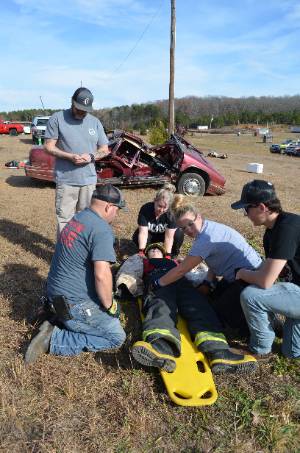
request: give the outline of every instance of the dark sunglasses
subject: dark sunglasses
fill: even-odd
[[[259,205],[250,204],[245,206],[244,205],[244,209],[243,207],[245,213],[248,214],[248,213],[250,209],[250,208],[254,208],[258,206]]]
[[[181,230],[184,232],[189,228],[193,227],[198,216],[197,214],[194,219],[195,220],[192,220],[186,223],[188,224],[184,225],[186,226],[180,227],[180,231]]]

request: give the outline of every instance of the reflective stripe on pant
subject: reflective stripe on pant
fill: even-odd
[[[150,343],[158,339],[162,338],[176,345],[179,352],[181,347],[180,343],[180,339],[177,338],[177,335],[173,335],[171,331],[167,329],[153,329],[151,330],[144,330],[143,333],[143,339],[144,341],[148,341]]]
[[[177,315],[177,308],[176,299],[165,296],[164,295],[170,292],[166,289],[162,295],[162,297],[151,293],[143,300],[143,312],[144,316],[143,327],[143,339],[150,343],[162,338],[174,344],[180,354],[181,348],[180,334],[176,327]]]
[[[177,317],[177,312],[186,320],[189,331],[193,339],[201,332],[209,332],[213,335],[215,334],[219,340],[222,336],[222,329],[219,320],[205,297],[190,285],[191,284],[184,278],[172,284],[161,288],[151,294],[144,300],[143,310],[145,317],[143,324],[143,333],[147,335],[147,342],[156,338],[163,338],[173,343],[178,347],[180,343],[180,334],[176,327]],[[222,340],[225,350],[227,343],[225,338],[226,345]],[[203,346],[199,344],[199,350]]]
[[[65,224],[69,222],[76,212],[80,211],[90,206],[91,197],[93,192],[95,188],[95,185],[79,186],[73,186],[61,184],[57,184],[56,191],[55,205],[58,224],[58,229],[60,233],[65,225]]]
[[[229,349],[229,346],[227,342],[226,338],[224,334],[220,332],[202,331],[203,332],[198,332],[195,337],[195,344],[202,352],[206,352],[223,349]]]

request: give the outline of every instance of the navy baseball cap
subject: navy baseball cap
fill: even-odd
[[[103,185],[97,186],[92,195],[92,198],[100,200],[105,201],[114,205],[121,209],[128,211],[128,209],[126,205],[126,203],[120,190],[116,187],[111,184],[107,184]]]
[[[94,99],[94,98],[90,90],[86,88],[82,87],[77,89],[74,93],[72,97],[72,100],[75,107],[79,110],[88,112],[92,112],[93,110],[92,104]]]
[[[262,180],[254,180],[244,185],[242,191],[240,200],[231,204],[231,208],[236,210],[237,209],[241,209],[246,207],[250,205],[256,205],[267,202],[273,200],[277,198],[275,191],[274,185],[270,182]]]

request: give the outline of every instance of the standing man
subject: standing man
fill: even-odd
[[[125,333],[118,318],[119,314],[118,302],[112,298],[112,277],[110,265],[116,259],[113,246],[114,236],[110,225],[120,209],[127,207],[120,191],[110,184],[96,188],[92,196],[91,206],[76,214],[63,230],[58,240],[47,281],[47,296],[49,307],[55,314],[60,326],[54,325],[47,321],[42,324],[39,332],[30,343],[25,356],[25,363],[35,362],[40,355],[47,352],[56,355],[71,356],[86,351],[96,352],[100,350],[120,347],[125,339]]]
[[[44,148],[46,152],[56,157],[55,163],[56,185],[56,199],[55,204],[58,223],[58,232],[61,232],[65,225],[73,216],[76,212],[80,211],[89,206],[92,194],[96,184],[97,179],[95,165],[96,151],[104,155],[108,153],[108,141],[101,123],[96,117],[90,114],[93,110],[92,105],[94,99],[92,93],[87,88],[81,87],[76,90],[73,95],[71,108],[66,110],[54,113],[49,119],[45,136],[45,143]]]
[[[284,212],[282,208],[272,183],[261,180],[255,180],[244,185],[240,200],[230,205],[234,209],[244,209],[245,213],[255,226],[265,225],[266,229],[263,240],[266,260],[257,270],[240,269],[236,275],[236,279],[241,279],[250,284],[241,294],[241,303],[250,331],[250,348],[252,352],[262,355],[270,353],[275,336],[270,320],[273,314],[280,314],[286,317],[283,332],[282,354],[289,358],[300,358],[300,216],[292,213]],[[281,276],[285,282],[275,282]]]

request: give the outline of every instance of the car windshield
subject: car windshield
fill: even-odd
[[[37,124],[37,126],[46,126],[48,121],[48,119],[38,119]]]

